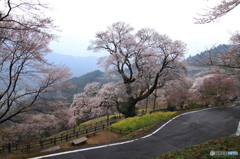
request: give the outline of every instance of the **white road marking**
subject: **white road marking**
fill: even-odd
[[[45,158],[50,157],[61,155],[72,153],[85,151],[97,149],[102,148],[114,146],[130,143],[138,140],[147,138],[151,136],[161,130],[162,128],[175,119],[183,115],[185,115],[198,112],[207,110],[211,109],[215,109],[213,108],[206,108],[208,109],[204,109],[195,111],[188,112],[181,114],[178,115],[168,121],[152,133],[143,137],[139,138],[140,139],[135,139],[122,142],[109,144],[100,146],[93,147],[80,149],[76,150],[69,151],[57,153],[48,155],[42,156],[31,158],[29,159],[41,159]],[[234,106],[229,106],[232,107]]]

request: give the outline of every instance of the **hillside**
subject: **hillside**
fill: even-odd
[[[191,56],[191,55],[186,59],[188,71],[188,75],[191,76],[192,76],[202,71],[207,71],[211,70],[211,66],[204,66],[198,67],[200,66],[195,65],[195,63],[201,61],[201,56],[208,56],[206,55],[210,53],[213,54],[217,54],[218,52],[222,52],[226,50],[231,46],[229,45],[221,44],[214,48],[207,50],[195,55],[196,56]]]
[[[218,45],[217,47],[207,50],[195,55],[196,56],[192,56],[190,55],[186,60],[186,61],[191,62],[199,61],[201,56],[203,56],[209,54],[209,53],[216,54],[219,52],[222,52],[226,50],[230,47],[230,45],[222,44]]]
[[[104,84],[110,82],[117,81],[117,79],[113,79],[108,77],[105,73],[99,70],[95,70],[95,71],[90,72],[79,77],[74,77],[69,80],[74,86],[74,88],[62,91],[61,96],[65,97],[68,100],[66,101],[72,102],[73,100],[73,95],[84,91],[84,86],[85,88],[86,84],[94,82],[98,82],[102,84]],[[55,92],[54,94],[51,94],[51,96],[57,96]]]

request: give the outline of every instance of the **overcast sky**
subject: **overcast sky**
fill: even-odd
[[[238,7],[220,19],[220,21],[216,23],[204,24],[205,25],[194,24],[194,17],[197,17],[197,13],[203,13],[207,6],[213,6],[222,0],[209,0],[211,1],[203,0],[52,0],[47,2],[56,9],[50,15],[55,19],[55,23],[63,31],[56,34],[61,36],[58,42],[52,42],[50,46],[53,52],[76,56],[102,56],[107,54],[105,53],[94,53],[86,49],[90,43],[90,40],[94,39],[95,33],[98,31],[106,30],[106,27],[118,21],[123,21],[130,24],[137,30],[145,27],[152,28],[159,32],[161,34],[167,34],[174,40],[181,40],[187,43],[188,51],[185,53],[187,58],[190,54],[194,55],[210,47],[214,44],[219,44],[228,43],[230,35],[233,31],[240,30],[240,23],[239,19],[240,11],[240,7]]]

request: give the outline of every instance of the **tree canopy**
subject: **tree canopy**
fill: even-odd
[[[145,28],[141,29],[134,34],[133,31],[135,29],[128,24],[123,22],[117,22],[107,27],[107,31],[101,31],[96,34],[96,40],[93,40],[88,48],[90,50],[97,51],[106,50],[110,55],[99,58],[99,65],[103,67],[109,75],[117,71],[120,75],[123,81],[126,95],[127,95],[125,102],[117,102],[117,108],[119,112],[124,114],[127,117],[136,115],[135,110],[135,104],[140,101],[146,98],[158,87],[163,87],[166,82],[177,77],[185,67],[181,62],[183,55],[186,50],[186,44],[178,39],[174,41],[166,35],[162,35],[150,28]]]
[[[205,14],[199,14],[199,18],[195,18],[196,20],[196,24],[204,24],[216,21],[217,20],[228,13],[229,12],[233,10],[235,8],[240,4],[240,1],[238,0],[222,0],[219,4],[214,7],[210,8],[207,9]]]
[[[40,111],[40,112],[49,111],[50,107],[46,104],[46,100],[42,98],[41,94],[45,92],[56,91],[70,76],[69,69],[63,66],[56,66],[47,62],[44,58],[44,55],[51,52],[48,46],[51,41],[56,39],[56,36],[50,32],[56,29],[51,18],[45,16],[44,11],[50,8],[45,4],[43,4],[36,0],[23,0],[19,1],[7,0],[0,0],[0,5],[5,8],[0,8],[0,124],[1,124],[7,121],[13,121],[20,122],[20,117],[22,118],[24,113]]]

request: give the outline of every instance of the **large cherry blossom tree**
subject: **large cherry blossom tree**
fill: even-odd
[[[163,87],[166,82],[177,77],[177,76],[184,67],[181,60],[186,49],[186,44],[181,41],[170,39],[167,35],[161,34],[152,29],[146,28],[141,29],[134,34],[133,31],[135,29],[128,24],[123,22],[117,22],[107,27],[107,31],[101,31],[96,34],[96,39],[92,41],[88,49],[95,51],[99,51],[103,50],[108,52],[110,55],[99,58],[99,65],[106,69],[106,73],[112,74],[117,71],[121,77],[124,84],[124,92],[126,95],[125,101],[116,101],[118,111],[127,117],[136,116],[135,106],[138,102],[146,98],[158,87]]]

